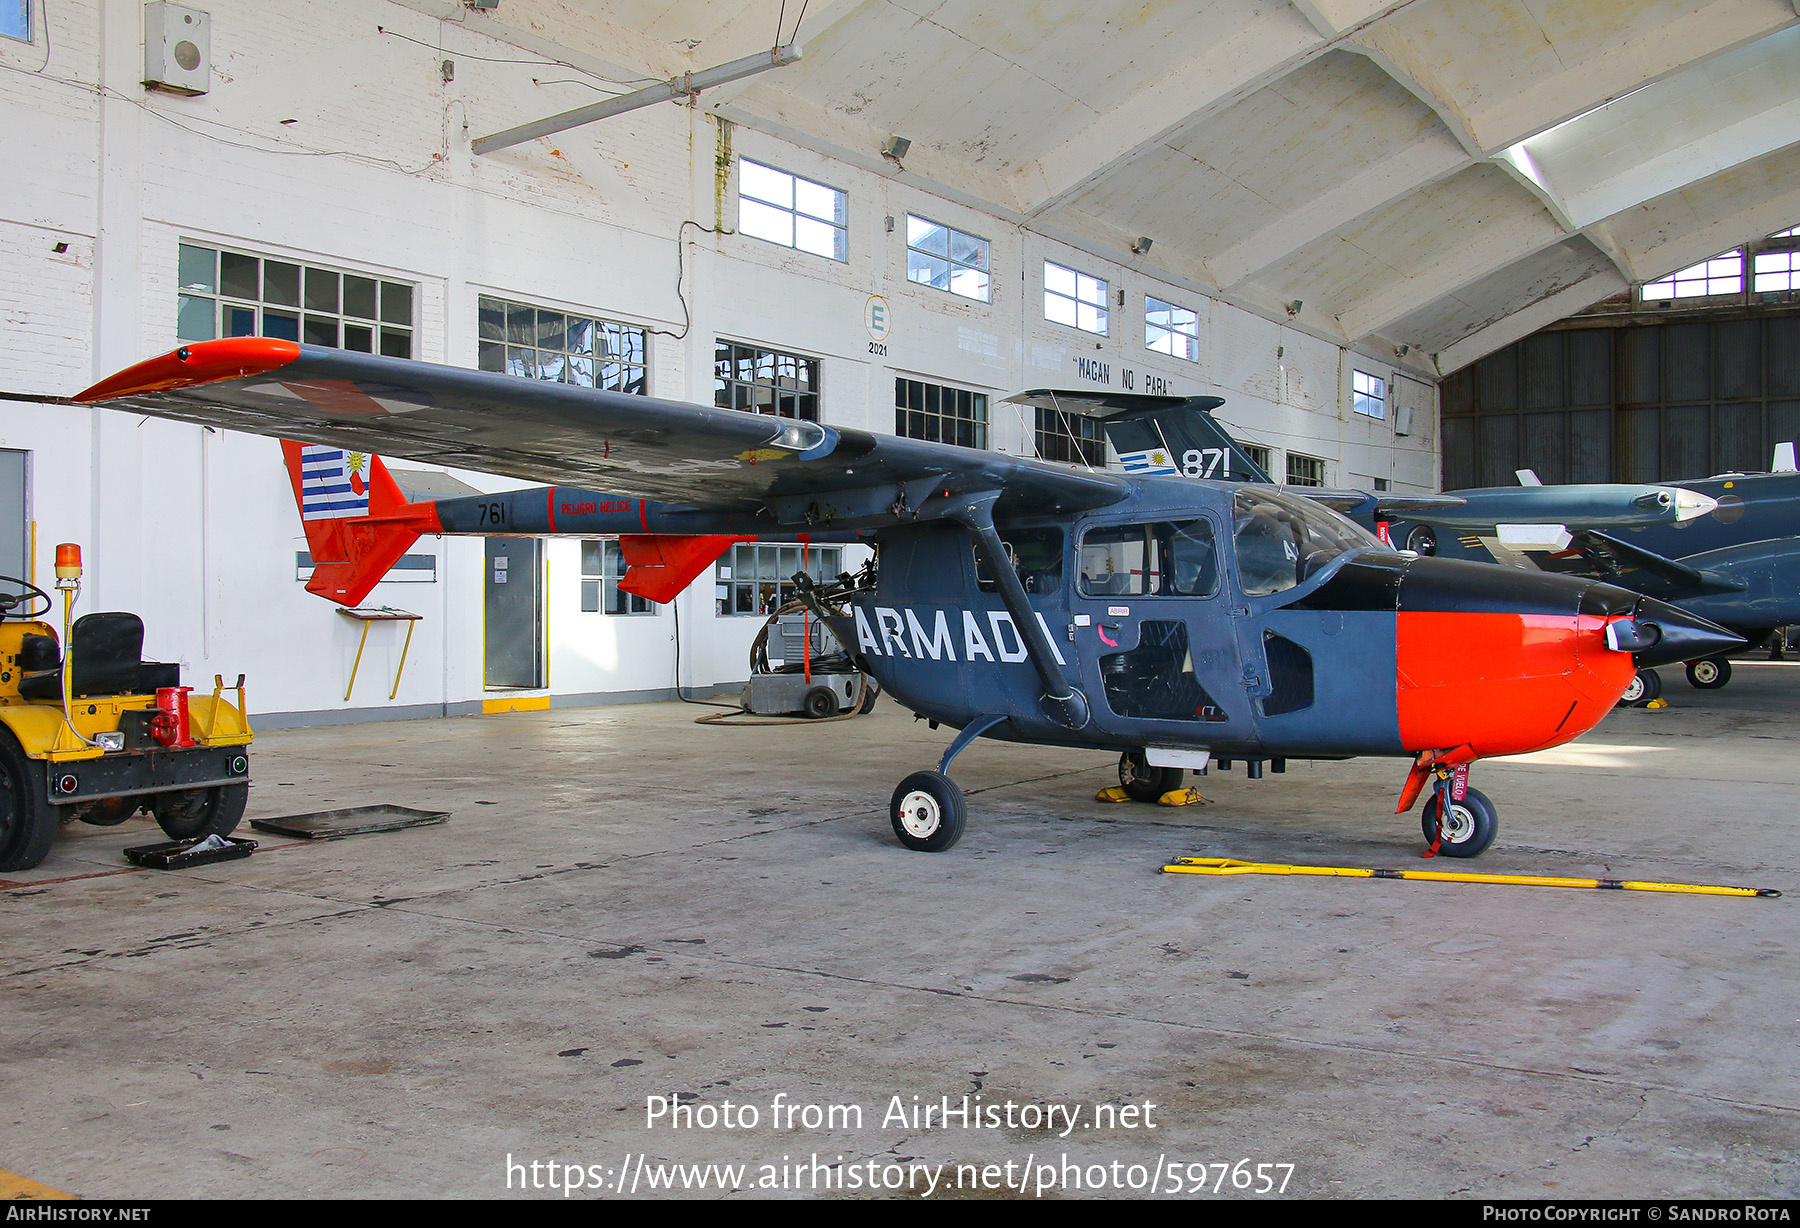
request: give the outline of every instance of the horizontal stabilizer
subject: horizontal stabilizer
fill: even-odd
[[[718,559],[731,545],[756,538],[727,536],[665,535],[620,535],[619,543],[628,570],[617,586],[621,591],[638,595],[660,604],[669,602],[683,591],[704,570]]]

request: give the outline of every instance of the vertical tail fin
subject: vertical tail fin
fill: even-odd
[[[1101,419],[1108,438],[1127,471],[1184,475],[1189,477],[1267,483],[1273,479],[1214,418],[1210,410],[1223,402],[1213,397],[1196,397],[1176,404],[1134,408],[1104,415]]]
[[[342,449],[283,440],[282,448],[315,570],[306,590],[348,607],[357,605],[422,534],[442,531],[434,503],[409,504],[379,457],[346,452]]]

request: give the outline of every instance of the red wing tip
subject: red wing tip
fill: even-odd
[[[139,363],[101,381],[70,399],[78,403],[96,403],[256,375],[290,364],[301,355],[298,343],[274,338],[244,337],[191,343],[169,353]]]

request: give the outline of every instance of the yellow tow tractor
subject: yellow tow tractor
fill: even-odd
[[[141,809],[148,811],[172,840],[227,834],[236,827],[245,809],[249,779],[248,746],[253,737],[245,716],[243,677],[235,683],[235,705],[223,698],[224,680],[216,675],[212,696],[193,696],[179,681],[179,664],[142,661],[143,622],[135,613],[93,612],[70,624],[81,573],[79,546],[63,544],[56,548],[56,587],[63,593],[63,652],[54,627],[39,620],[55,603],[49,594],[24,580],[0,576],[0,585],[22,591],[0,593],[0,871],[30,869],[46,858],[60,824],[77,819],[101,826],[117,825]]]

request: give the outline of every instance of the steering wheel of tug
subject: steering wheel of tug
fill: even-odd
[[[27,591],[20,593],[0,593],[0,619],[11,617],[23,619],[36,619],[48,612],[54,603],[49,594],[40,588],[20,578],[0,575],[0,585],[15,585]],[[42,607],[22,614],[18,607],[34,600],[42,601]]]

